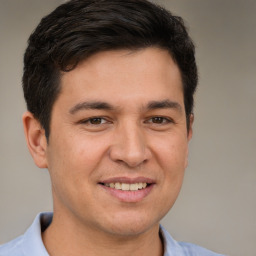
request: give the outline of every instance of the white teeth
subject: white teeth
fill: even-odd
[[[138,190],[138,184],[137,183],[135,184],[130,184],[129,188],[130,188],[131,191],[135,191]]]
[[[108,187],[113,188],[120,190],[127,191],[135,191],[146,188],[147,187],[147,183],[136,183],[130,184],[126,183],[122,183],[116,182],[118,183],[105,183],[104,185]]]
[[[130,185],[125,183],[124,183],[123,182],[121,186],[122,190],[126,191],[130,190]]]
[[[114,186],[115,184],[115,189],[117,189],[121,190],[122,188],[120,183],[115,183]]]

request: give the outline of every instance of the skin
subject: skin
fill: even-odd
[[[192,135],[192,116],[189,131],[187,129],[181,77],[179,69],[167,51],[153,47],[137,51],[120,50],[100,52],[79,64],[75,69],[62,75],[60,94],[53,106],[49,142],[45,138],[44,131],[31,113],[26,112],[23,117],[24,128],[29,149],[37,166],[41,168],[48,168],[51,177],[54,208],[54,217],[51,225],[42,235],[44,243],[51,256],[70,255],[163,255],[163,249],[159,234],[159,222],[174,204],[181,187],[185,169],[187,165],[188,143]],[[122,179],[133,181],[139,179],[151,179],[150,191],[137,198],[125,192],[121,195],[114,195],[101,183],[107,180]]]

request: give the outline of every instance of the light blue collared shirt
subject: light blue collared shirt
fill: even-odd
[[[33,223],[27,231],[21,236],[1,246],[0,247],[0,256],[49,256],[49,255],[42,241],[41,232],[47,228],[50,224],[52,220],[52,213],[39,213]],[[208,250],[193,244],[175,241],[166,230],[162,227],[160,227],[160,231],[164,242],[164,246],[165,250],[164,256],[222,256],[219,254],[217,254]]]

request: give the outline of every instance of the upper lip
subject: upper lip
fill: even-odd
[[[101,181],[99,183],[109,184],[110,183],[118,183],[116,182],[129,184],[140,183],[146,183],[151,184],[156,182],[153,179],[145,177],[137,177],[133,178],[127,177],[111,177],[113,178],[109,178]]]

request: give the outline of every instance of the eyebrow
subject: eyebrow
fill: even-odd
[[[108,103],[99,101],[95,101],[89,102],[85,101],[77,104],[69,110],[70,115],[71,114],[74,114],[79,111],[84,110],[114,110],[114,107]],[[176,109],[180,111],[181,113],[182,109],[181,105],[177,102],[176,102],[166,99],[167,100],[157,101],[151,101],[146,105],[146,109],[148,110],[165,109]]]
[[[150,110],[161,109],[167,109],[171,108],[172,109],[176,109],[180,111],[181,113],[182,109],[181,105],[177,102],[176,102],[166,99],[167,100],[157,101],[152,101],[148,103],[146,108]]]
[[[94,101],[92,102],[82,102],[77,104],[73,107],[71,108],[69,112],[70,114],[74,114],[79,111],[82,110],[94,109],[99,110],[113,110],[114,108],[109,104],[105,102],[98,101]]]

